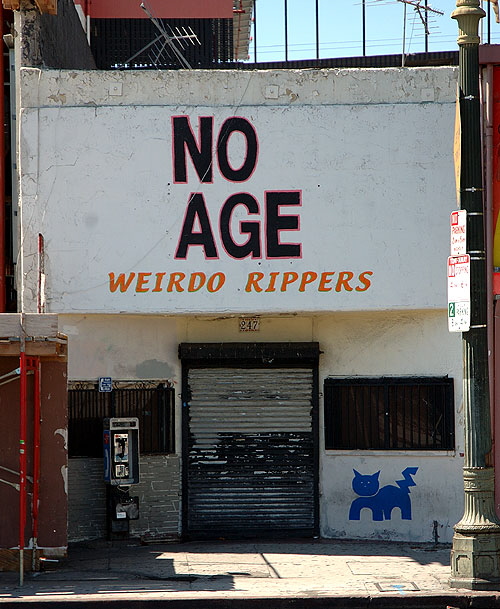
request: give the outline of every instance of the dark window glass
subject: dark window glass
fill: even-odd
[[[325,379],[324,388],[325,448],[332,449],[401,450],[452,450],[454,446],[454,402],[453,379],[448,378],[420,377],[385,378],[371,378]]]
[[[73,388],[68,390],[68,448],[70,457],[102,457],[103,419],[109,417],[135,417],[139,418],[140,450],[141,454],[156,454],[171,453],[175,451],[174,436],[174,389],[163,384],[153,387],[113,388],[112,392],[99,392],[97,388]]]

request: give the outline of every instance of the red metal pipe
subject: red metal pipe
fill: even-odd
[[[19,559],[20,577],[20,586],[23,582],[24,568],[25,525],[26,527],[26,452],[27,408],[27,368],[26,355],[24,351],[24,345],[22,345],[20,356],[20,424],[19,447],[19,464],[20,478],[19,501],[19,547],[20,555]]]
[[[33,443],[33,483],[32,506],[33,549],[32,550],[32,570],[35,570],[36,564],[36,555],[39,525],[39,499],[40,477],[40,443],[41,421],[41,366],[39,358],[31,358],[31,367],[34,372],[34,420]]]
[[[43,284],[44,268],[44,239],[42,234],[38,234],[38,275],[37,298],[37,313],[44,313],[44,288]]]
[[[5,117],[4,101],[5,95],[4,54],[4,45],[2,44],[0,55],[0,118],[1,122],[0,137],[0,236],[0,312],[6,312],[6,216],[5,207],[6,203],[5,198],[5,127],[4,123]],[[3,8],[0,8],[0,35],[3,39],[4,27],[4,13]]]

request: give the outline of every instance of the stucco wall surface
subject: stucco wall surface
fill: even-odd
[[[88,71],[21,69],[22,108],[87,106],[91,107],[129,105],[145,106],[168,105],[191,105],[237,106],[243,104],[276,106],[288,106],[293,103],[315,105],[330,103],[347,104],[410,103],[454,103],[456,98],[457,67],[435,67],[431,68],[388,68],[280,70],[240,71],[177,70],[167,71]]]
[[[461,516],[462,480],[461,348],[459,335],[448,333],[446,314],[446,260],[449,250],[449,214],[456,206],[452,148],[457,70],[453,68],[378,69],[235,72],[89,72],[21,70],[20,169],[21,256],[19,268],[21,310],[35,310],[40,294],[47,311],[61,313],[60,327],[69,337],[69,379],[94,380],[103,375],[118,380],[167,379],[177,388],[176,445],[180,455],[180,365],[177,346],[182,342],[215,342],[318,341],[322,352],[319,368],[320,512],[323,537],[367,537],[418,541],[451,540],[451,525]],[[323,449],[323,379],[332,376],[394,376],[449,376],[455,379],[456,453],[342,453]],[[364,509],[359,522],[351,519],[353,469],[366,476],[380,472],[380,487],[389,487],[411,473],[411,517],[404,519],[396,508],[388,519],[377,521]],[[143,523],[133,530],[159,529],[163,511],[170,532],[180,509],[164,478],[154,496],[155,474],[144,480]],[[239,314],[259,315],[259,332],[239,332]],[[44,236],[44,281],[38,281],[38,234]],[[177,471],[169,460],[168,471]]]
[[[453,528],[464,512],[462,472],[464,444],[463,426],[461,340],[460,335],[447,332],[446,312],[425,313],[414,312],[386,314],[348,314],[318,317],[315,326],[316,336],[320,337],[323,354],[320,361],[320,384],[325,377],[364,376],[448,376],[454,378],[455,404],[455,452],[394,451],[321,451],[320,485],[321,489],[321,533],[326,537],[365,538],[449,543],[452,539]],[[350,506],[358,497],[352,486],[356,471],[362,475],[372,475],[379,471],[379,488],[386,486],[398,486],[396,481],[405,479],[402,473],[407,468],[419,468],[412,478],[416,486],[409,487],[412,513],[411,520],[404,520],[399,508],[394,509],[389,520],[374,521],[370,508],[361,509],[360,520],[350,520]],[[324,436],[320,432],[320,443]]]
[[[70,380],[96,379],[100,376],[110,376],[117,380],[164,379],[171,381],[176,389],[176,444],[179,454],[181,450],[181,414],[180,391],[181,369],[177,348],[180,342],[200,342],[319,341],[321,351],[319,371],[320,515],[322,537],[393,539],[432,542],[437,539],[442,542],[451,542],[452,527],[463,514],[462,456],[463,442],[461,345],[460,336],[447,331],[446,311],[349,313],[309,316],[287,315],[260,317],[260,332],[239,332],[238,316],[207,316],[176,318],[162,316],[100,315],[65,315],[60,318],[61,329],[69,336]],[[455,379],[455,452],[396,451],[398,452],[324,450],[323,400],[323,382],[326,377],[363,376],[449,376]],[[353,469],[364,475],[371,475],[380,470],[380,486],[395,485],[405,469],[417,467],[418,471],[413,477],[415,485],[410,488],[412,515],[410,520],[404,520],[396,507],[389,520],[373,521],[368,509],[362,510],[360,522],[349,520],[350,507],[356,496],[352,488]],[[166,488],[163,502],[169,502],[165,512],[172,524],[178,505]],[[150,490],[144,492],[141,510],[149,510]],[[157,522],[162,512],[157,510],[150,522]]]
[[[449,247],[449,212],[456,206],[452,152],[456,74],[455,68],[382,69],[228,72],[117,73],[21,70],[21,123],[22,310],[34,310],[38,290],[43,290],[47,311],[65,313],[258,313],[441,309],[446,307],[445,263]],[[39,283],[36,265],[38,234],[44,235],[45,283]]]
[[[464,508],[462,474],[463,459],[452,453],[397,451],[393,453],[353,451],[346,453],[329,451],[323,456],[321,473],[322,487],[321,534],[328,538],[367,539],[450,543],[453,535],[453,527],[462,517]],[[408,487],[411,512],[407,514],[395,506],[388,519],[385,515],[375,520],[377,512],[384,502],[375,500],[377,493],[370,497],[364,497],[357,494],[359,489],[354,481],[357,476],[370,477],[380,472],[375,487],[378,491],[391,486],[397,497],[387,501],[388,506],[401,500],[397,495],[406,493],[404,486],[408,479],[416,485]],[[358,513],[355,502],[364,500],[367,504]],[[405,474],[408,468],[417,472],[409,476]],[[398,485],[398,481],[402,483],[403,489]]]

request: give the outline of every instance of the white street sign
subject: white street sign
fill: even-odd
[[[466,224],[467,214],[466,210],[455,210],[450,215],[450,227],[451,231],[450,246],[450,256],[458,256],[466,254]]]
[[[470,326],[470,256],[467,254],[457,256],[450,256],[448,259],[448,328],[450,332],[465,332],[469,330]]]
[[[448,328],[450,332],[467,332],[470,328],[470,302],[448,302]]]

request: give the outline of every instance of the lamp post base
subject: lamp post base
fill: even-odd
[[[450,586],[456,588],[464,588],[472,590],[500,590],[500,523],[495,512],[494,493],[494,469],[490,467],[464,467],[465,512],[461,521],[456,525],[451,554],[451,573]]]
[[[485,532],[483,533],[465,534],[455,533],[453,540],[453,548],[451,554],[451,569],[452,573],[449,584],[454,588],[463,588],[471,590],[500,590],[500,533]]]

